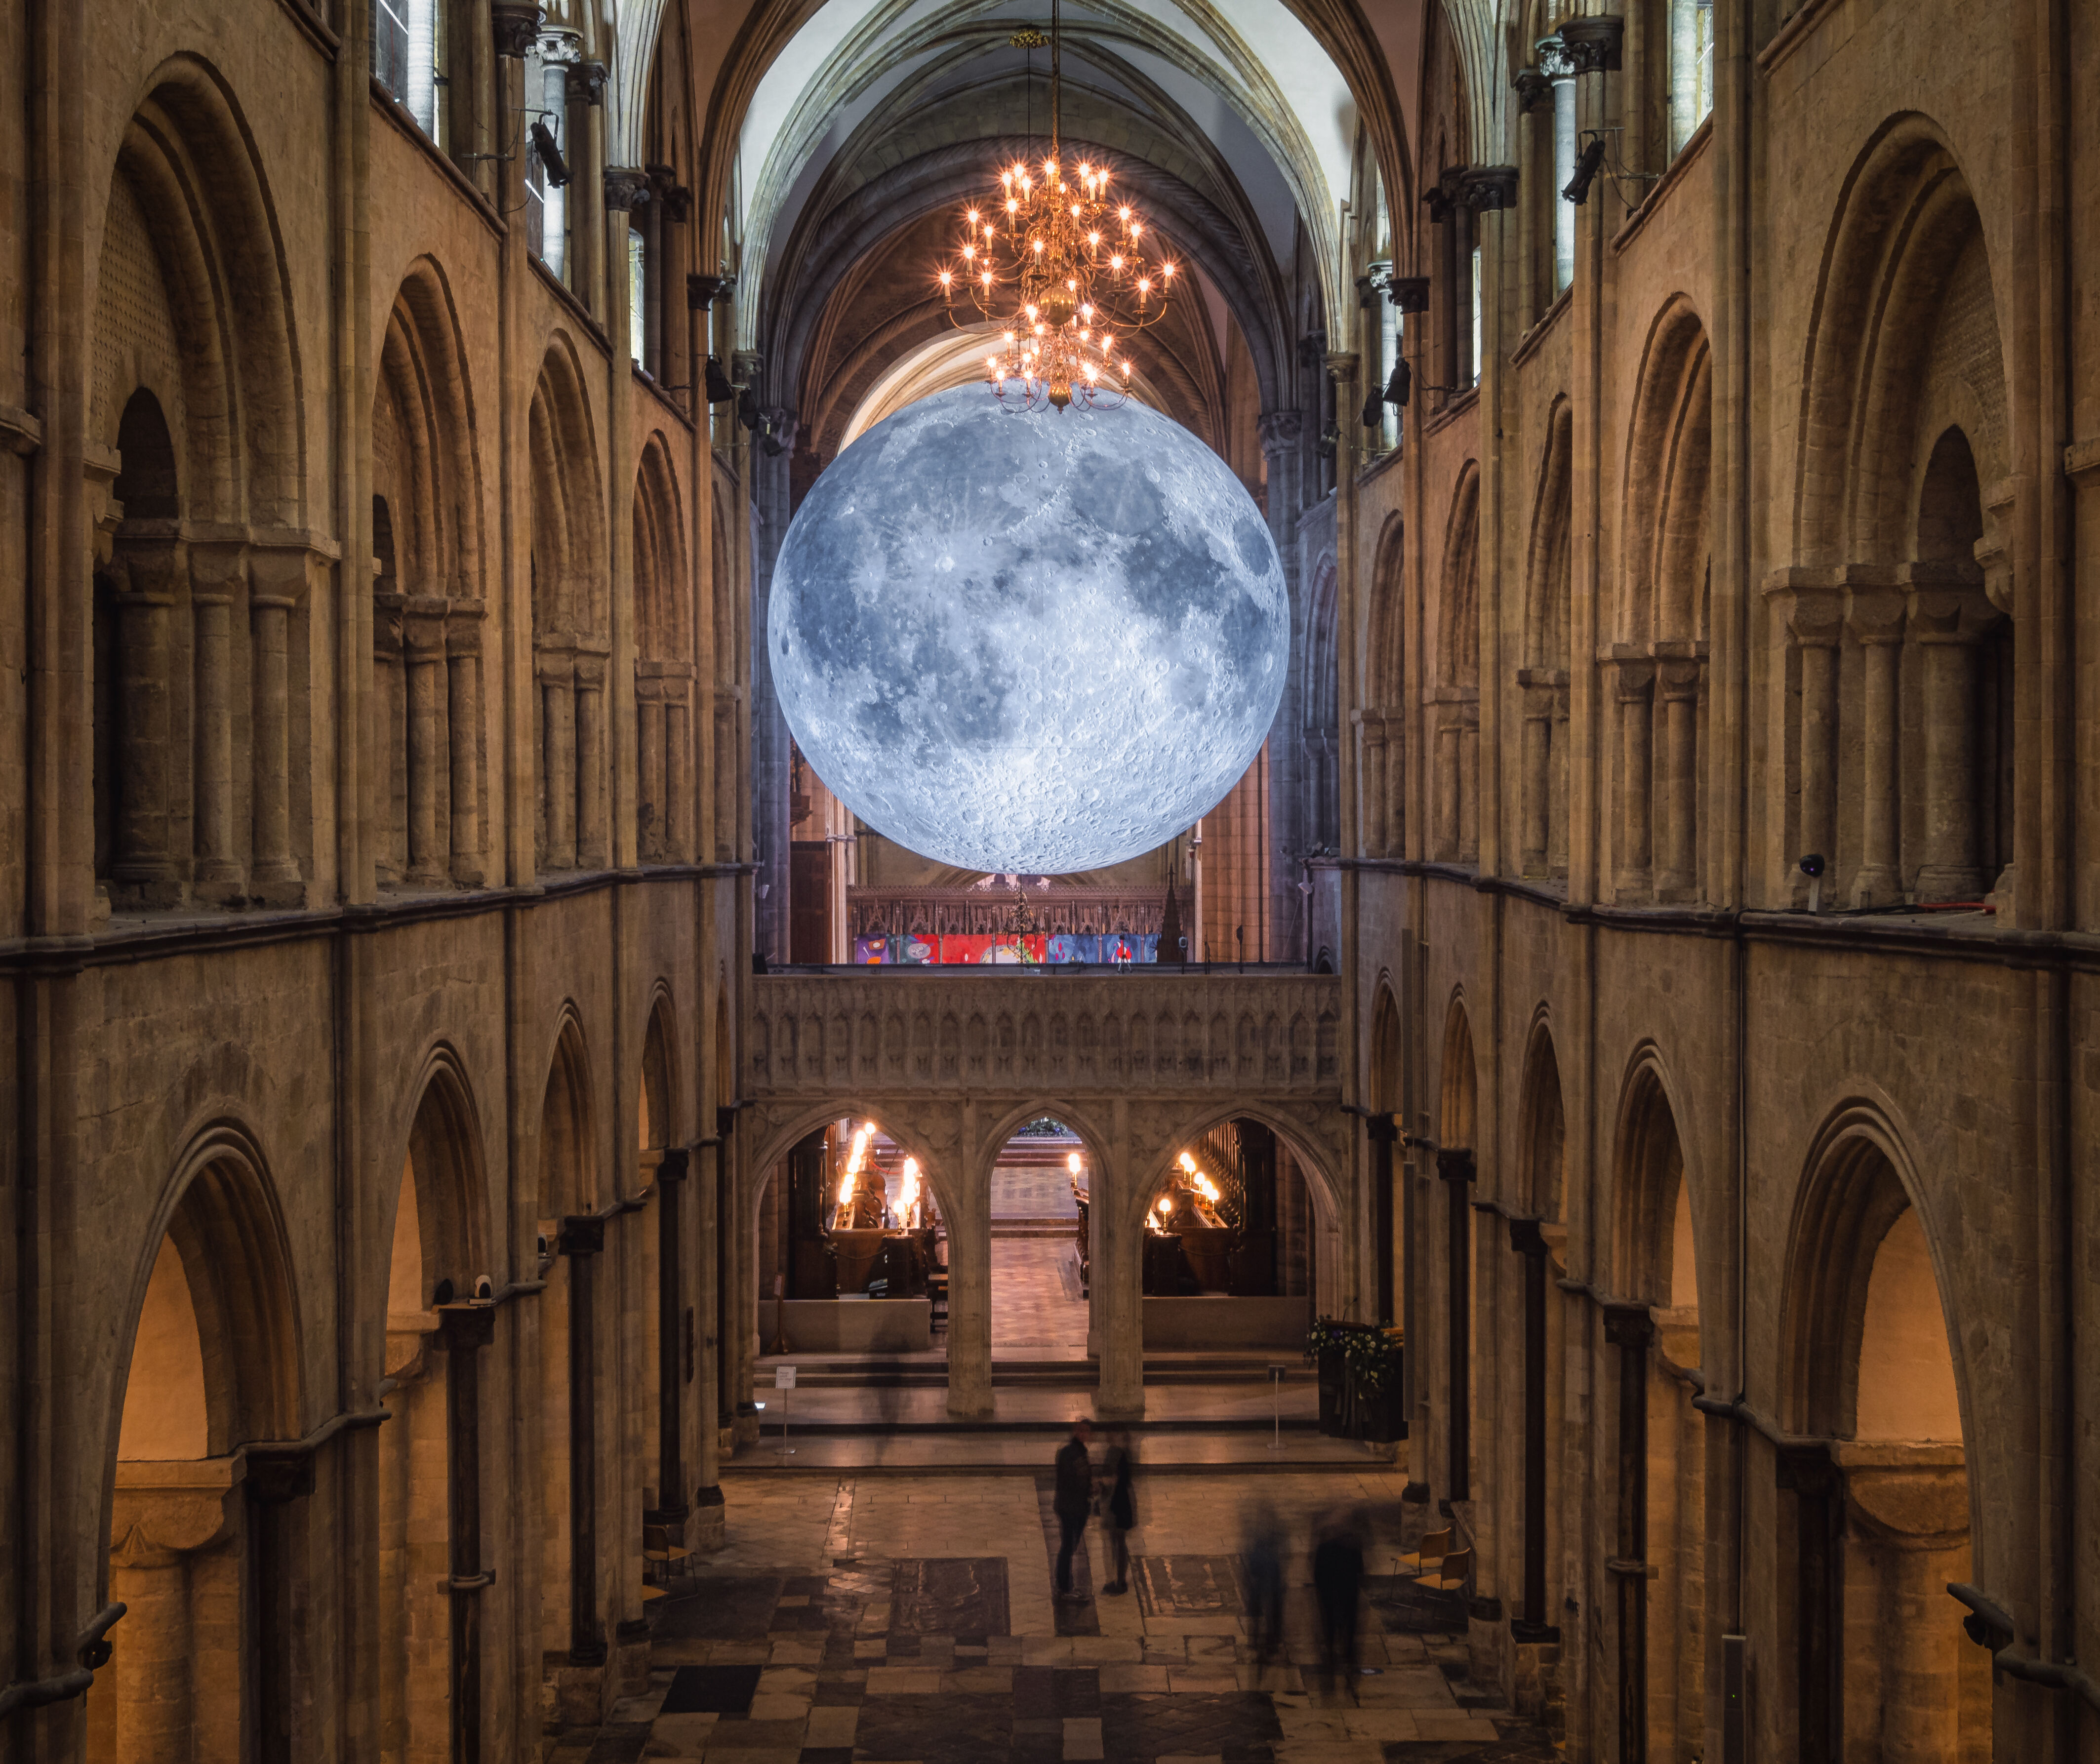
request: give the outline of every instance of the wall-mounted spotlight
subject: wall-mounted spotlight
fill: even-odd
[[[704,368],[704,386],[707,402],[711,405],[735,400],[739,389],[729,379],[719,358],[711,355],[707,358]]]
[[[1396,360],[1388,381],[1382,390],[1374,391],[1363,407],[1361,419],[1365,428],[1378,427],[1382,420],[1383,405],[1390,404],[1396,408],[1405,408],[1411,396],[1411,370],[1405,359]]]
[[[1584,146],[1577,159],[1572,177],[1561,192],[1564,199],[1577,206],[1584,204],[1591,185],[1602,165],[1606,149],[1605,142],[1600,135],[1591,138]]]
[[[536,120],[531,124],[529,132],[534,147],[542,163],[549,184],[555,187],[565,187],[571,180],[571,173],[554,135],[544,121]]]

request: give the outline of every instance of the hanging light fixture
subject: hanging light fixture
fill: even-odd
[[[1113,408],[1126,396],[1134,367],[1127,340],[1161,318],[1178,270],[1132,203],[1112,189],[1109,168],[1089,159],[1065,166],[1060,141],[1061,24],[1058,0],[1052,0],[1050,152],[1038,163],[1017,159],[999,170],[998,193],[967,209],[963,240],[936,276],[954,323],[973,324],[956,298],[961,293],[998,332],[986,358],[986,381],[1004,407],[1015,410]],[[1042,39],[1033,29],[1016,35],[1015,43],[1030,47]]]

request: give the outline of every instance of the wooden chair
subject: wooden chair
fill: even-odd
[[[696,1588],[697,1582],[691,1567],[691,1550],[682,1543],[672,1527],[658,1524],[644,1524],[644,1602],[666,1595],[673,1575],[682,1575]]]
[[[1449,1553],[1432,1568],[1416,1577],[1416,1585],[1429,1591],[1448,1594],[1462,1592],[1470,1581],[1473,1552],[1469,1547]]]
[[[1424,1534],[1416,1551],[1402,1555],[1396,1559],[1395,1574],[1418,1579],[1433,1570],[1451,1551],[1454,1537],[1453,1528]]]

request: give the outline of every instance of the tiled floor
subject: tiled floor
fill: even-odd
[[[1088,1306],[1079,1292],[1075,1248],[1071,1239],[1052,1237],[993,1238],[991,1244],[992,1349],[995,1358],[1043,1360],[1083,1359],[1087,1351]]]
[[[990,1215],[995,1220],[1012,1218],[1078,1219],[1078,1210],[1068,1172],[1061,1167],[995,1167],[990,1180]]]
[[[1372,1604],[1354,1687],[1321,1678],[1306,1556],[1289,1560],[1286,1656],[1264,1671],[1255,1665],[1238,1605],[1238,1515],[1256,1497],[1268,1499],[1301,1538],[1330,1510],[1361,1506],[1389,1523],[1374,1526],[1370,1558],[1374,1571],[1396,1550],[1400,1474],[1382,1471],[1149,1478],[1141,1483],[1132,1594],[1098,1594],[1101,1540],[1092,1532],[1075,1581],[1088,1595],[1075,1604],[1052,1603],[1053,1522],[1048,1519],[1048,1469],[1033,1474],[739,1481],[730,1489],[728,1547],[701,1567],[699,1594],[658,1603],[649,1692],[621,1704],[606,1728],[561,1735],[550,1753],[558,1764],[618,1764],[646,1757],[705,1757],[715,1764],[977,1764],[1100,1759],[1104,1764],[1529,1763],[1558,1756],[1538,1731],[1487,1708],[1463,1682],[1464,1648],[1454,1635],[1427,1628],[1419,1602],[1403,1613]]]

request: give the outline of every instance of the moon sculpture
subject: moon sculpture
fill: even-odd
[[[1288,667],[1289,615],[1282,564],[1261,514],[1222,461],[1188,430],[1134,401],[1110,411],[1009,413],[978,384],[933,395],[887,418],[843,452],[816,481],[791,524],[772,576],[767,631],[770,664],[790,729],[818,775],[862,820],[909,849],[944,862],[983,871],[1069,873],[1116,862],[1159,845],[1215,806],[1246,771],[1273,725]]]

